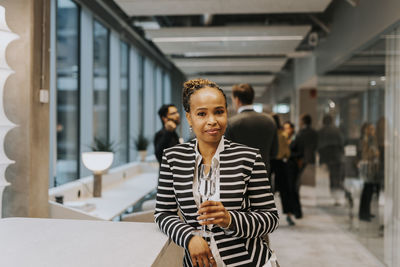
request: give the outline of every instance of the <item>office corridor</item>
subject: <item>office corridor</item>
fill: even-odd
[[[300,220],[296,220],[296,226],[290,228],[286,221],[286,216],[280,213],[280,227],[270,236],[272,248],[276,251],[279,262],[282,267],[290,266],[303,267],[335,267],[339,266],[366,267],[378,267],[383,266],[368,250],[357,241],[353,234],[345,230],[332,215],[327,213],[325,207],[318,207],[313,199],[305,196],[315,196],[314,188],[302,186],[301,191],[304,217]],[[280,203],[279,196],[276,194],[276,202],[280,208]]]

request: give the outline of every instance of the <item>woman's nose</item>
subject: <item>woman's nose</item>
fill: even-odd
[[[210,115],[208,118],[208,124],[215,124],[216,122],[215,116],[214,115]]]

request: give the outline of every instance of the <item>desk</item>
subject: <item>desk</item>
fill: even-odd
[[[71,220],[22,218],[0,219],[0,265],[10,267],[28,266],[33,267],[69,267],[73,266],[98,267],[129,267],[134,266],[143,267],[154,266],[157,258],[161,257],[167,245],[167,237],[159,231],[156,225],[152,223],[135,223]]]
[[[94,205],[94,209],[89,211],[83,211],[76,209],[80,212],[97,218],[103,220],[110,220],[122,214],[125,210],[138,202],[141,198],[149,193],[157,187],[158,174],[154,172],[150,173],[142,173],[131,178],[127,178],[117,183],[112,184],[107,187],[103,188],[102,197],[98,198],[88,197],[79,199],[79,202],[81,202]],[[71,201],[66,203],[67,208],[68,204],[72,204],[75,202]]]

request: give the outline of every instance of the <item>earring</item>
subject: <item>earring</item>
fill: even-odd
[[[190,133],[191,132],[193,131],[192,126],[189,126]]]

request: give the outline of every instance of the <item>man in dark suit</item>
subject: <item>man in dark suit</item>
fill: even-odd
[[[307,164],[315,164],[315,158],[318,142],[318,132],[311,127],[312,123],[312,117],[308,114],[303,114],[300,119],[300,129],[294,140],[291,145],[292,156],[297,157],[299,162],[300,172],[304,169]]]
[[[180,116],[177,109],[175,105],[169,104],[161,106],[158,112],[160,118],[163,124],[163,128],[156,133],[154,138],[155,154],[158,161],[161,165],[162,156],[164,149],[169,148],[176,145],[180,143],[179,138],[176,132],[176,128],[180,123]]]
[[[268,177],[271,171],[270,163],[270,159],[276,156],[278,149],[278,145],[277,128],[273,119],[270,115],[256,112],[253,107],[254,91],[251,85],[247,84],[240,84],[233,87],[232,98],[232,102],[237,110],[238,114],[229,119],[227,129],[225,133],[226,138],[238,143],[244,144],[250,147],[257,148],[259,149],[264,162],[267,168]]]

